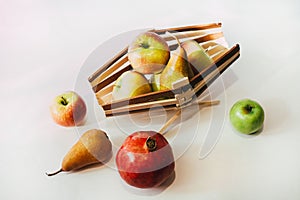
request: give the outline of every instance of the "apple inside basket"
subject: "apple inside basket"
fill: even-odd
[[[233,62],[239,58],[240,52],[239,44],[229,48],[225,40],[221,27],[222,23],[214,23],[212,24],[187,26],[162,29],[149,31],[157,34],[166,42],[170,51],[170,59],[172,59],[172,53],[177,52],[180,44],[180,48],[185,48],[187,55],[191,54],[188,51],[194,48],[192,42],[200,46],[211,61],[204,66],[197,68],[190,63],[193,75],[188,78],[184,78],[173,83],[169,87],[161,88],[157,91],[152,91],[129,98],[124,98],[115,100],[112,96],[114,86],[118,84],[117,79],[125,73],[134,70],[128,58],[128,47],[125,48],[105,64],[89,77],[89,81],[95,94],[99,104],[103,107],[106,116],[111,116],[135,112],[139,112],[155,108],[176,108],[191,102],[204,92],[206,88],[224,72]],[[155,79],[155,75],[145,75],[148,81]],[[159,70],[159,68],[154,70]]]

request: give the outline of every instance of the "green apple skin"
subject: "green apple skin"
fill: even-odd
[[[161,74],[153,74],[150,79],[151,81],[151,86],[153,91],[160,91],[160,78]]]
[[[157,34],[153,32],[146,32],[137,36],[134,40],[129,46],[128,51],[128,59],[134,70],[143,74],[147,74],[160,73],[168,62],[170,56],[170,52],[169,47],[165,40]]]
[[[262,128],[264,121],[265,115],[264,111],[262,107],[258,102],[248,99],[243,99],[238,101],[232,106],[232,107],[230,111],[230,121],[233,127],[238,131],[245,134],[252,134],[258,131]]]
[[[186,41],[185,41],[181,44],[182,46],[185,50],[186,51],[189,63],[199,72],[203,70],[205,68],[213,64],[213,61],[208,55],[205,51],[206,50],[195,41],[193,40],[188,40]]]
[[[140,73],[135,71],[126,71],[117,79],[113,88],[112,95],[113,100],[118,100],[122,99],[129,98],[143,94],[147,93],[152,92],[152,89],[148,81],[143,74]]]
[[[153,92],[160,91],[161,91],[160,83],[160,79],[161,73],[157,74],[153,74],[150,79],[150,82],[152,89]],[[157,98],[160,100],[166,99],[166,97],[159,97],[161,98]]]
[[[69,127],[77,125],[82,125],[84,122],[87,111],[87,109],[86,105],[84,101],[80,96],[80,95],[73,91],[68,91],[59,95],[54,98],[50,107],[51,116],[56,123],[62,126]]]

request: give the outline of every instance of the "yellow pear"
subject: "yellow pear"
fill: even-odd
[[[182,48],[180,43],[176,37],[179,46],[178,47],[174,52],[172,52],[171,56],[166,66],[162,72],[160,76],[160,90],[172,89],[172,83],[185,77],[191,78],[195,75],[194,74],[189,64],[185,50]]]
[[[159,91],[160,89],[160,78],[161,74],[160,73],[158,74],[152,74],[152,75],[150,79],[151,86],[153,91],[156,92],[154,91]]]
[[[213,64],[213,61],[205,51],[205,49],[194,40],[186,40],[188,41],[184,41],[181,45],[185,50],[187,54],[188,62],[199,72],[203,70],[205,68]]]
[[[98,163],[102,163],[106,161],[111,157],[112,153],[112,145],[106,133],[100,130],[92,129],[85,132],[73,146],[65,156],[63,160],[61,169],[53,173],[47,173],[48,176],[52,176],[57,174],[63,171],[69,171],[76,170],[89,165]]]

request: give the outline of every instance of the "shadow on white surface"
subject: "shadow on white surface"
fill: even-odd
[[[112,151],[105,161],[97,163],[91,164],[85,166],[74,170],[68,171],[64,171],[60,170],[56,172],[52,172],[50,173],[46,172],[46,176],[47,175],[51,177],[52,176],[56,176],[60,174],[66,174],[79,173],[83,173],[89,171],[95,170],[99,170],[100,168],[105,167],[108,162],[110,162],[113,156],[113,152]],[[50,174],[54,173],[53,174],[53,175]]]
[[[211,153],[218,142],[223,132],[223,130],[227,113],[226,102],[226,90],[238,80],[237,75],[231,70],[227,70],[226,75],[223,75],[216,80],[206,90],[200,97],[201,100],[215,100],[217,99],[221,101],[220,105],[211,107],[212,114],[211,115],[209,128],[204,139],[200,148],[199,159],[204,159]]]
[[[143,196],[154,196],[159,194],[166,190],[174,181],[176,177],[176,172],[174,171],[166,181],[159,186],[158,187],[150,188],[143,189],[134,187],[129,185],[124,181],[122,179],[121,183],[124,188],[129,192],[136,195]]]
[[[264,125],[267,130],[268,128],[268,134],[277,133],[281,131],[276,131],[282,129],[288,121],[290,118],[290,106],[288,106],[286,101],[282,100],[280,96],[277,98],[267,99],[262,102],[265,112],[265,121]]]
[[[257,131],[251,134],[247,134],[241,133],[234,129],[235,128],[231,126],[232,132],[239,136],[243,138],[250,138],[248,139],[252,138],[256,138],[254,137],[258,136],[263,133],[264,128],[264,124],[263,127]]]

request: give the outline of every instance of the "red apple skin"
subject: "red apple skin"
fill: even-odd
[[[50,107],[51,116],[56,123],[62,126],[69,127],[77,125],[81,125],[84,122],[87,110],[86,105],[83,99],[76,93],[72,91],[69,91],[57,96],[53,101]],[[63,101],[66,100],[65,104]]]
[[[156,187],[160,185],[167,180],[174,171],[175,165],[173,153],[171,147],[166,139],[159,133],[152,131],[140,131],[132,134],[128,136],[125,140],[123,144],[118,151],[116,157],[116,164],[120,175],[122,179],[130,185],[139,188],[147,188]],[[150,138],[153,142],[153,139],[156,143],[156,147],[155,150],[150,150],[147,146],[147,141]]]

